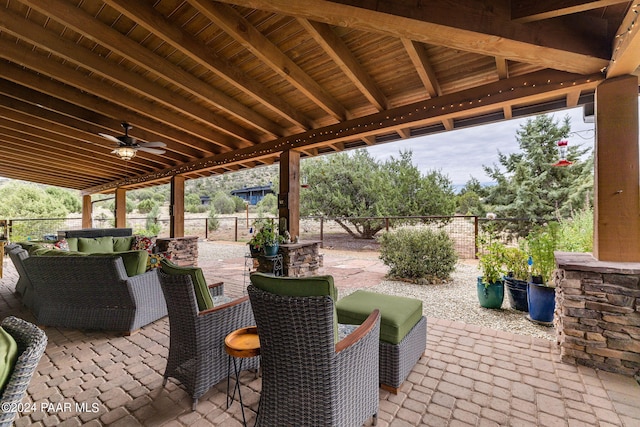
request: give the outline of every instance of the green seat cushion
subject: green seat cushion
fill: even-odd
[[[162,271],[166,274],[171,275],[188,275],[190,276],[194,286],[194,290],[199,310],[202,311],[214,307],[213,301],[201,268],[195,267],[187,267],[179,266],[166,259],[162,259],[160,262]]]
[[[283,296],[297,297],[318,296],[330,296],[334,303],[334,313],[333,317],[334,325],[334,341],[338,342],[338,319],[336,315],[336,310],[337,290],[334,284],[333,277],[329,275],[321,276],[299,277],[279,277],[261,273],[253,273],[250,277],[251,282],[254,286],[263,291]]]
[[[393,344],[399,344],[409,331],[415,326],[422,316],[422,301],[411,298],[387,295],[359,290],[339,300],[337,304],[337,314],[339,323],[354,324],[361,324],[374,309],[378,309],[381,315],[380,332],[380,340]]]
[[[112,252],[104,253],[93,253],[88,256],[100,256],[121,257],[128,277],[132,277],[146,272],[146,268],[149,255],[146,251],[134,250],[129,251],[124,251],[116,253]]]
[[[127,236],[125,237],[113,237],[113,252],[121,252],[128,251],[132,250],[132,245],[134,238],[133,236]]]
[[[4,328],[0,327],[0,394],[4,389],[10,378],[18,356],[18,348],[15,340]]]
[[[113,236],[102,236],[104,237],[90,238],[78,238],[78,251],[86,253],[110,253],[114,252],[113,245]]]
[[[87,254],[74,251],[65,251],[57,249],[51,249],[42,247],[44,248],[39,248],[34,250],[30,252],[30,256],[58,256],[62,257],[69,256],[86,256]]]

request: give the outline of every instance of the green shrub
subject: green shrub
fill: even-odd
[[[138,212],[143,213],[143,214],[150,213],[153,209],[157,207],[157,204],[150,198],[148,198],[143,200],[139,203],[138,204],[137,208]]]
[[[594,214],[592,209],[585,209],[572,214],[571,218],[567,219],[561,219],[560,224],[558,250],[570,252],[592,252],[593,248],[593,224]]]
[[[211,205],[217,213],[224,214],[233,214],[236,210],[236,204],[232,197],[221,191],[216,192],[211,201]]]
[[[389,267],[389,277],[421,282],[425,279],[429,281],[441,281],[449,279],[450,275],[455,269],[457,258],[453,241],[445,231],[435,231],[428,229],[414,229],[405,228],[385,233],[380,236],[380,257],[385,265]]]
[[[274,215],[277,214],[278,205],[277,198],[274,194],[270,193],[264,196],[257,204],[257,212],[261,215],[266,214],[270,214]]]
[[[208,231],[215,231],[219,229],[220,223],[218,217],[218,215],[214,206],[211,206],[208,217]]]
[[[237,196],[232,196],[232,200],[234,201],[235,205],[235,212],[244,212],[248,203],[243,199]]]

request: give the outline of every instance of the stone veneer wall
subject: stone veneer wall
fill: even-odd
[[[556,325],[562,360],[604,370],[632,376],[640,376],[640,263],[615,263],[598,261],[589,254],[556,252],[556,261],[559,268],[556,272]]]
[[[293,244],[284,244],[280,246],[279,251],[283,256],[283,261],[284,275],[290,277],[301,277],[310,276],[318,274],[318,270],[323,266],[323,257],[319,252],[320,241],[312,241],[308,242],[301,242]]]
[[[188,237],[172,238],[156,238],[156,244],[157,252],[162,253],[166,253],[169,255],[169,259],[174,263],[181,266],[197,266],[198,258],[198,236],[186,236]]]

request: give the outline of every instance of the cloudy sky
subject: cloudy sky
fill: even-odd
[[[490,166],[498,161],[498,150],[505,154],[520,151],[515,137],[516,131],[526,122],[526,118],[522,118],[442,133],[379,145],[368,149],[371,154],[378,160],[384,160],[391,156],[397,156],[400,150],[411,150],[413,154],[413,162],[424,173],[434,170],[438,170],[449,177],[454,185],[463,185],[473,176],[481,182],[491,181],[485,174],[482,165]],[[566,115],[570,116],[572,132],[579,131],[568,138],[569,144],[593,148],[594,140],[594,123],[584,123],[582,107],[552,113],[555,119],[561,122]]]

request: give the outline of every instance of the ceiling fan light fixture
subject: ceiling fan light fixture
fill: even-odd
[[[132,159],[136,155],[136,151],[135,148],[127,146],[120,146],[122,147],[117,147],[114,151],[115,154],[121,159],[127,161]]]

